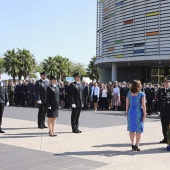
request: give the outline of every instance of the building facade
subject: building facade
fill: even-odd
[[[115,81],[115,80],[122,81],[131,81],[134,79],[139,79],[143,82],[153,82],[158,83],[163,81],[164,76],[170,74],[170,0],[97,0],[97,30],[96,53],[97,61],[96,59],[95,65],[100,68],[100,81],[106,82],[110,80]]]

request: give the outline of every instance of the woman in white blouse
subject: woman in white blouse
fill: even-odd
[[[97,82],[94,82],[94,86],[92,86],[91,91],[91,100],[93,101],[94,107],[94,111],[97,111],[98,104],[99,98],[99,87],[97,86]]]
[[[108,103],[107,101],[108,93],[108,92],[106,84],[104,84],[101,90],[101,108],[102,110],[106,110],[108,106],[107,102]]]
[[[118,84],[116,81],[115,86],[113,90],[112,96],[112,100],[113,108],[115,105],[115,111],[119,110],[118,109],[118,105],[120,104],[120,90],[118,86]]]

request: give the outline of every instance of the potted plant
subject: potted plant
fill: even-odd
[[[170,151],[170,123],[167,131],[167,142],[168,146],[167,147],[167,151]]]

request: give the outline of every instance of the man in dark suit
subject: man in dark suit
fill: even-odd
[[[147,102],[148,115],[151,115],[153,112],[153,101],[155,98],[155,90],[152,85],[152,83],[149,83],[149,87],[145,89],[146,98]]]
[[[0,133],[4,133],[6,132],[1,129],[2,122],[2,118],[5,105],[8,106],[9,105],[8,98],[7,90],[4,83],[1,78],[1,71],[0,74]]]
[[[83,107],[82,109],[85,110],[89,109],[88,108],[88,102],[90,91],[89,93],[89,88],[87,82],[83,82],[82,84],[83,86],[81,87],[83,87],[82,91],[82,95]]]
[[[47,110],[46,99],[47,87],[49,86],[49,82],[46,79],[46,74],[45,72],[41,72],[40,75],[41,79],[37,81],[35,85],[35,90],[37,99],[38,107],[39,105],[38,118],[38,128],[42,129],[44,128],[48,128],[45,125],[45,118]]]
[[[167,136],[166,132],[168,127],[169,127],[170,123],[170,76],[166,76],[168,77],[165,77],[164,82],[164,88],[161,88],[158,92],[157,97],[160,102],[160,113],[161,117],[162,131],[164,138],[160,143],[167,143]]]
[[[79,118],[82,106],[82,89],[81,89],[79,81],[80,81],[80,73],[76,73],[72,76],[74,77],[74,82],[70,84],[70,100],[72,111],[71,120],[72,132],[75,133],[80,133],[83,132],[78,129],[79,123]]]

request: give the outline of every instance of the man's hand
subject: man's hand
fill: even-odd
[[[76,108],[76,105],[74,104],[72,104],[72,108]]]
[[[47,106],[49,107],[47,108],[51,110],[51,106]]]
[[[38,104],[42,104],[41,100],[38,100],[37,102]]]
[[[7,101],[6,106],[9,106],[9,102],[8,103]]]

